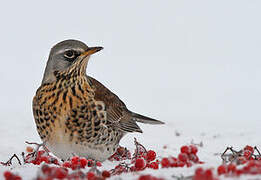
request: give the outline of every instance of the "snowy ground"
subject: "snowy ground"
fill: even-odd
[[[189,144],[193,141],[195,143],[203,142],[203,147],[199,149],[199,158],[206,163],[199,166],[208,167],[216,167],[221,164],[221,157],[216,153],[222,153],[227,146],[232,146],[237,149],[241,149],[247,144],[261,147],[260,134],[260,127],[255,126],[253,122],[249,121],[242,124],[235,124],[228,121],[213,122],[197,121],[196,123],[190,122],[186,122],[178,120],[174,121],[166,121],[166,125],[160,126],[141,125],[145,132],[142,134],[131,134],[124,137],[120,145],[127,147],[133,152],[134,146],[133,141],[133,137],[136,137],[146,148],[155,150],[159,157],[165,157],[170,155],[177,156],[179,149],[182,145]],[[36,141],[40,142],[33,123],[32,121],[27,121],[28,123],[21,121],[14,123],[9,119],[9,123],[0,127],[1,136],[0,143],[2,144],[1,149],[0,160],[5,161],[14,153],[19,154],[26,149],[24,141]],[[141,172],[135,173],[124,174],[120,176],[115,176],[111,179],[135,179],[141,174],[150,174],[167,179],[172,179],[173,175],[179,176],[181,175],[188,176],[193,174],[195,169],[198,165],[188,168],[174,168],[155,170],[149,169]],[[10,169],[14,172],[16,172],[25,179],[32,179],[36,176],[38,167],[34,165],[27,165],[23,166],[15,165],[11,167],[0,167],[0,171],[1,177],[5,170]],[[107,161],[103,163],[102,169],[109,169],[118,164]],[[261,179],[261,176],[249,176],[248,179]],[[248,176],[241,176],[241,178],[233,178],[236,179],[246,179]],[[176,136],[174,132],[179,132],[181,136]],[[167,146],[166,150],[162,146]]]

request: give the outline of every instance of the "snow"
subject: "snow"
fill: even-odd
[[[104,50],[92,56],[86,72],[96,78],[118,95],[127,105],[130,110],[162,120],[167,124],[160,126],[141,125],[144,134],[129,134],[122,139],[121,145],[133,150],[134,146],[133,140],[135,136],[146,148],[155,150],[160,158],[171,155],[176,156],[181,145],[202,142],[204,147],[199,148],[199,158],[206,163],[202,166],[216,168],[222,161],[218,153],[222,153],[227,146],[232,146],[236,149],[240,149],[249,144],[261,148],[260,130],[261,124],[260,116],[261,98],[261,63],[260,44],[261,40],[260,9],[261,1],[222,0],[213,2],[204,0],[192,1],[142,1],[135,0],[127,2],[111,1],[83,1],[73,6],[71,2],[47,1],[37,2],[29,0],[18,2],[14,6],[12,2],[6,1],[1,4],[0,11],[1,28],[0,33],[1,64],[0,77],[1,86],[0,95],[0,161],[5,161],[14,153],[19,154],[26,149],[25,141],[40,142],[33,119],[31,107],[31,102],[36,90],[40,84],[50,47],[61,40],[72,38],[79,39],[91,46],[103,46]],[[168,179],[173,175],[181,175],[188,176],[193,174],[197,165],[190,168],[175,168],[155,170],[146,170],[141,172],[121,175],[123,179],[135,179],[140,174],[150,174]],[[25,179],[33,179],[37,173],[37,166],[28,165],[22,166],[17,165],[10,167],[0,166],[0,180],[4,171],[11,168]],[[108,169],[116,165],[110,162],[105,162],[102,167]],[[261,176],[244,176],[234,179],[248,179],[261,178]],[[181,136],[176,136],[174,132],[179,132]],[[163,149],[166,144],[167,148]]]
[[[136,137],[140,143],[141,143],[148,149],[152,149],[156,151],[159,158],[171,156],[177,156],[179,152],[179,148],[183,145],[192,143],[203,143],[203,147],[199,147],[199,153],[198,153],[200,160],[206,163],[202,165],[195,165],[190,168],[173,168],[154,170],[148,169],[141,172],[125,174],[113,177],[110,179],[119,179],[119,177],[126,179],[133,179],[142,174],[151,174],[159,177],[163,177],[170,180],[172,176],[189,176],[193,174],[195,169],[199,166],[209,168],[209,167],[218,168],[216,167],[222,163],[220,155],[227,146],[232,146],[236,149],[242,149],[247,144],[261,147],[260,138],[260,129],[253,123],[246,122],[244,125],[236,125],[229,122],[217,123],[213,122],[197,121],[197,127],[194,123],[181,121],[171,122],[166,121],[166,125],[159,126],[141,125],[144,132],[143,134],[136,133],[125,136],[121,142],[121,145],[126,147],[133,152],[135,147],[133,138]],[[1,153],[0,158],[3,162],[14,153],[20,154],[23,151],[25,151],[25,141],[27,140],[40,142],[34,126],[29,123],[25,124],[21,121],[17,123],[10,123],[9,124],[12,129],[25,130],[20,132],[22,135],[18,134],[12,130],[1,127],[1,132],[6,132],[1,134],[1,142],[4,146],[1,147]],[[31,179],[36,178],[38,166],[27,164],[20,167],[16,162],[15,165],[10,167],[0,167],[0,174],[3,174],[4,171],[10,169],[14,172],[16,172],[26,179]],[[105,161],[101,169],[110,169],[117,165],[117,162]],[[233,178],[236,179],[257,178],[261,178],[261,176],[242,176],[239,178]],[[176,131],[180,133],[180,137],[175,135]],[[234,179],[230,177],[225,179]],[[162,148],[167,145],[166,149]]]

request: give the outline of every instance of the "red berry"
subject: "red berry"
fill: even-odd
[[[69,162],[64,162],[62,165],[62,167],[70,168],[71,167],[71,163]]]
[[[39,161],[40,159],[40,162],[44,162],[49,163],[49,158],[45,156],[41,156],[43,157],[40,157]]]
[[[178,160],[177,167],[184,167],[185,166],[185,162],[179,161]]]
[[[193,161],[194,163],[198,163],[199,159],[197,155],[195,154],[189,154],[188,156],[189,160]]]
[[[190,150],[192,154],[197,154],[198,150],[196,146],[194,145],[190,145],[189,148],[190,146]]]
[[[246,150],[244,152],[244,156],[246,159],[250,159],[252,153],[250,152],[252,151]]]
[[[232,172],[232,173],[236,171],[236,165],[232,163],[230,163],[227,167],[228,172]]]
[[[13,178],[13,174],[9,171],[5,171],[4,173],[4,177],[7,179],[11,179],[12,176]]]
[[[186,162],[188,159],[188,155],[184,153],[180,153],[178,156],[178,159],[183,162]]]
[[[77,164],[73,164],[73,162],[70,166],[71,169],[74,170],[79,169],[79,165]]]
[[[149,150],[147,153],[147,159],[148,161],[152,161],[156,159],[156,152],[152,150]]]
[[[244,149],[246,151],[247,150],[251,152],[252,154],[254,152],[254,148],[252,146],[246,145]]]
[[[141,175],[138,180],[153,180],[152,176],[150,175]]]
[[[31,162],[36,165],[40,165],[41,163],[42,162],[38,159],[34,161]]]
[[[96,165],[99,167],[103,166],[102,165],[102,163],[98,161],[97,160]]]
[[[90,171],[90,172],[87,173],[87,179],[89,180],[94,178],[95,177],[95,173]]]
[[[193,166],[192,165],[192,163],[190,162],[186,162],[186,166],[189,167]]]
[[[163,168],[166,168],[170,166],[170,162],[169,162],[168,158],[164,158],[161,160],[161,164]]]
[[[81,168],[85,168],[86,164],[87,166],[88,161],[84,158],[80,158],[80,164]]]
[[[136,170],[135,166],[131,166],[133,167],[130,167],[130,171],[132,172],[136,171]]]
[[[204,174],[205,175],[205,179],[208,180],[212,180],[213,178],[213,173],[211,169],[207,169]]]
[[[55,172],[55,177],[59,179],[64,179],[68,174],[69,173],[65,170],[61,168],[57,168]]]
[[[226,165],[220,165],[217,169],[217,171],[219,175],[226,174],[227,173],[227,169]]]
[[[145,163],[144,159],[140,158],[138,158],[135,162],[135,167],[139,170],[143,169],[145,167]]]
[[[79,157],[77,156],[75,156],[71,158],[71,163],[75,165],[77,165],[79,161]]]
[[[239,176],[243,174],[243,170],[242,169],[238,169],[237,171],[236,169],[236,175]]]
[[[50,174],[52,169],[47,165],[43,165],[41,168],[41,170],[43,173],[44,174]]]
[[[153,162],[149,164],[149,167],[153,169],[159,169],[159,167],[158,163],[154,162]]]
[[[60,165],[57,159],[52,157],[50,161],[50,157],[49,160],[49,162],[54,163],[52,164]]]
[[[13,180],[21,180],[23,179],[19,176],[14,175],[12,179]]]
[[[102,176],[105,178],[109,178],[111,175],[109,171],[104,170],[102,173]]]
[[[190,148],[187,146],[182,146],[180,149],[181,153],[184,153],[189,154],[190,152]]]
[[[195,174],[196,176],[200,176],[204,174],[204,172],[203,168],[200,167],[195,170]]]
[[[42,156],[45,152],[46,151],[41,150],[37,152],[37,157],[38,157]]]

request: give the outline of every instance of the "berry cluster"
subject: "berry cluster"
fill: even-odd
[[[245,164],[247,161],[252,160],[261,160],[261,155],[257,147],[254,147],[247,145],[242,150],[238,151],[235,150],[231,147],[227,147],[223,154],[222,153],[221,157],[224,163],[232,163],[230,162],[237,164],[237,165],[241,164]]]
[[[9,171],[5,171],[4,174],[5,180],[21,180],[23,179],[19,176],[14,174]]]
[[[63,163],[62,166],[63,167],[67,168],[71,168],[73,170],[87,167],[91,167],[93,166],[95,162],[93,160],[84,158],[82,157],[75,156],[70,159],[70,160]],[[101,162],[96,162],[96,166],[100,167],[101,166],[102,166]]]
[[[154,161],[156,158],[156,152],[152,150],[151,150],[147,151],[147,152],[140,155],[136,158],[135,158],[133,162],[134,164],[135,165],[131,167],[131,171],[137,171],[144,170],[146,168],[159,169],[159,162],[158,160]],[[152,162],[153,161],[155,162]]]
[[[218,178],[214,177],[214,175],[212,169],[209,168],[209,169],[204,170],[204,169],[200,167],[196,169],[195,172],[195,173],[192,179],[195,180],[218,180]]]
[[[84,172],[80,170],[74,171],[71,173],[68,172],[70,171],[66,168],[60,167],[52,167],[46,164],[41,167],[41,170],[37,178],[37,180],[57,179],[66,179],[71,180],[78,179],[97,180],[105,180],[105,179],[110,177],[110,172],[106,171],[103,171],[100,176],[91,171],[84,173]]]
[[[69,170],[65,168],[55,167],[47,166],[49,165],[45,164],[41,167],[40,171],[40,175],[37,178],[37,180],[52,179],[56,178],[59,179],[63,179],[67,177],[69,173],[68,171]]]
[[[224,163],[217,168],[217,173],[220,175],[224,175],[222,174],[228,175],[235,176],[233,175],[239,176],[243,174],[261,174],[261,155],[257,147],[253,147],[248,145],[243,149],[239,151],[235,151],[232,147],[228,147],[225,151],[221,156],[223,162]],[[237,165],[241,165],[242,166],[237,166]],[[230,153],[227,152],[230,151]],[[254,153],[256,152],[257,154]]]
[[[112,175],[117,175],[122,173],[127,172],[141,171],[147,168],[158,169],[159,169],[159,165],[160,163],[162,168],[173,167],[183,167],[185,166],[190,167],[194,164],[197,163],[202,163],[199,159],[197,155],[198,150],[196,146],[195,145],[183,146],[180,148],[180,152],[177,158],[174,157],[164,158],[160,161],[156,159],[156,152],[152,150],[146,150],[146,148],[135,139],[135,145],[136,147],[135,152],[131,158],[131,163],[129,164],[125,163],[121,163],[115,167],[115,168],[110,171]],[[118,158],[121,159],[121,157]]]
[[[135,165],[131,167],[131,171],[137,171],[144,170],[146,168],[159,169],[159,160],[154,161],[156,158],[156,152],[152,150],[141,151],[137,152],[137,148],[136,147],[136,151],[132,159],[132,163]],[[140,148],[139,146],[140,144],[136,146],[139,148]]]
[[[157,155],[155,151],[147,149],[135,139],[134,143],[136,147],[135,152],[131,155],[130,151],[123,147],[119,147],[114,155],[112,155],[108,160],[115,161],[121,161],[116,167],[109,171],[104,170],[101,174],[97,174],[89,169],[87,173],[85,168],[94,168],[95,162],[98,167],[103,165],[99,162],[96,162],[92,160],[81,157],[75,156],[69,160],[61,163],[54,157],[50,155],[47,149],[42,145],[45,150],[39,150],[39,146],[34,150],[33,148],[29,147],[26,148],[28,155],[23,155],[24,163],[31,163],[35,165],[42,165],[39,170],[37,180],[56,179],[78,179],[99,180],[103,180],[109,177],[123,173],[132,172],[142,171],[148,168],[155,169],[159,169],[161,163],[161,168],[174,167],[182,167],[186,166],[189,167],[196,163],[201,163],[197,155],[198,150],[195,145],[183,146],[180,148],[180,152],[177,158],[174,157],[164,158],[163,157],[161,161],[157,159]],[[137,179],[142,180],[163,180],[162,178],[158,178],[150,175],[142,175]],[[5,178],[8,180],[13,180],[7,171],[5,174]],[[12,164],[12,159],[10,159],[6,164]],[[13,157],[17,158],[19,162],[18,156],[14,155]],[[56,166],[51,166],[52,163]],[[37,145],[37,143],[33,143]]]
[[[129,155],[128,154],[128,159],[131,159],[131,163],[130,164],[124,163],[120,163],[119,165],[115,166],[115,168],[110,171],[112,175],[116,175],[126,172],[124,173],[128,172],[141,171],[147,168],[158,169],[159,167],[159,162],[160,161],[156,160],[156,152],[152,150],[148,150],[147,152],[146,148],[135,139],[135,144],[136,148],[134,153],[132,157],[131,156],[129,152],[130,151],[127,151]],[[121,157],[118,158],[121,159]]]
[[[136,147],[134,155],[133,153],[132,163],[134,163],[134,166],[131,167],[131,171],[138,171],[143,170],[146,168],[158,169],[159,167],[159,160],[156,160],[156,152],[152,150],[148,150],[147,152],[146,148],[135,139],[135,145]],[[157,161],[154,161],[155,160]]]
[[[56,158],[52,156],[47,152],[44,150],[40,150],[38,151],[34,151],[27,154],[24,158],[24,163],[31,163],[35,165],[39,165],[43,162],[47,163],[48,164],[54,164],[59,165],[59,163],[57,159],[58,158]],[[28,153],[28,149],[27,147],[27,151]]]
[[[198,150],[196,146],[194,145],[185,146],[187,145],[180,147],[180,153],[179,153],[177,158],[172,156],[167,158],[166,157],[161,160],[161,164],[162,168],[175,167],[183,167],[185,166],[190,167],[194,164],[192,163],[198,163],[202,164],[204,162],[199,161],[199,159],[197,155]]]
[[[110,161],[120,161],[124,160],[131,159],[131,155],[130,151],[126,148],[122,147],[119,147],[114,154],[110,157],[109,158]]]

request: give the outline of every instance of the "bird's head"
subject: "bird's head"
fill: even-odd
[[[56,75],[57,73],[65,75],[72,75],[72,73],[76,73],[79,75],[85,75],[87,64],[91,55],[103,49],[102,47],[88,47],[87,45],[80,41],[76,40],[67,40],[60,42],[54,46],[52,48],[49,55],[49,59],[48,59],[43,78],[42,83],[48,83],[52,82],[56,80]]]

